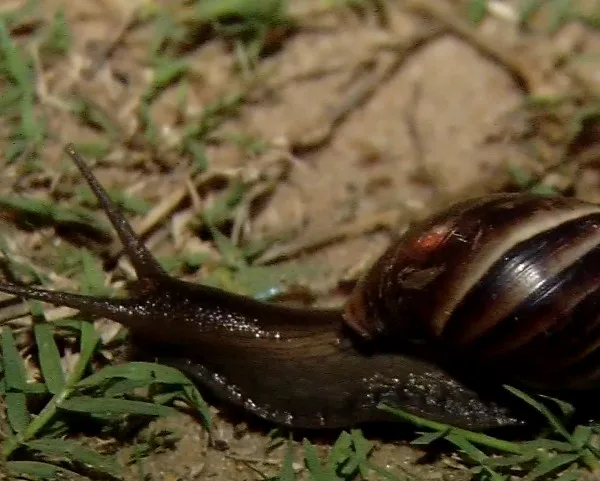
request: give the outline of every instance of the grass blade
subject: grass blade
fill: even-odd
[[[373,448],[373,444],[365,439],[360,430],[353,429],[350,434],[352,439],[353,452],[349,463],[344,468],[343,472],[351,473],[358,469],[364,479],[368,478],[368,469],[367,464],[369,456]]]
[[[84,322],[81,325],[80,352],[80,359],[78,363],[79,368],[83,371],[77,371],[73,374],[75,377],[77,372],[83,372],[91,359],[98,345],[100,338],[92,323]]]
[[[590,426],[577,426],[574,431],[572,436],[573,444],[576,449],[582,449],[587,445],[591,438],[593,431]]]
[[[208,430],[211,428],[211,420],[210,411],[209,407],[204,400],[195,385],[191,384],[187,384],[183,389],[185,395],[186,401],[198,411],[201,415],[204,423]]]
[[[309,472],[310,479],[317,481],[329,481],[335,478],[330,473],[326,474],[319,460],[315,447],[306,439],[304,439],[303,443],[305,458],[305,462]]]
[[[61,362],[61,357],[58,348],[54,339],[53,329],[51,325],[45,322],[43,311],[40,304],[36,302],[31,302],[31,311],[34,319],[42,321],[34,323],[34,334],[38,351],[40,366],[45,383],[50,393],[56,394],[64,388],[65,382],[65,378]]]
[[[585,479],[585,477],[582,471],[577,469],[571,469],[573,470],[568,470],[563,473],[559,476],[557,477],[555,481],[578,481],[584,479]]]
[[[24,391],[26,386],[27,378],[26,372],[21,358],[17,350],[11,327],[5,327],[1,333],[2,341],[2,350],[5,380],[8,391]]]
[[[451,426],[426,419],[394,407],[388,406],[380,403],[379,408],[395,415],[401,419],[419,427],[425,427],[437,431],[442,431],[448,433],[446,437],[452,434],[457,434],[461,436],[465,439],[474,444],[483,445],[496,450],[514,454],[523,454],[523,446],[517,443],[507,441],[484,434],[468,431],[463,429],[455,428]]]
[[[328,455],[327,466],[331,472],[335,472],[338,466],[344,462],[351,454],[352,439],[350,434],[344,431],[338,438],[333,446],[330,450]]]
[[[558,433],[571,443],[572,442],[572,438],[570,434],[566,429],[560,419],[555,415],[543,404],[527,394],[511,386],[505,385],[504,387],[511,393],[531,406],[544,416],[557,433]]]
[[[279,481],[295,481],[296,477],[293,464],[293,447],[291,441],[288,441],[287,446],[286,453],[283,460],[281,473],[279,475],[277,479]]]
[[[77,396],[65,400],[59,405],[59,409],[67,411],[91,414],[97,414],[102,416],[113,415],[125,415],[129,414],[151,416],[168,416],[178,412],[174,409],[166,406],[153,404],[148,402],[120,399],[96,398],[86,396]]]
[[[81,289],[82,294],[102,296],[110,294],[110,288],[107,288],[105,284],[104,274],[102,270],[98,268],[94,257],[86,250],[81,250],[80,253],[83,269],[83,277],[84,281]]]
[[[67,480],[89,481],[89,479],[74,472],[51,464],[35,461],[10,461],[5,464],[10,475],[16,477],[20,477],[27,476],[34,479],[45,480],[58,480],[62,479]]]
[[[470,0],[467,6],[467,15],[470,21],[474,24],[479,24],[485,17],[488,11],[488,6],[489,0]]]
[[[57,225],[63,225],[67,227],[72,227],[76,229],[91,229],[98,235],[106,238],[110,238],[110,231],[105,223],[95,218],[93,214],[83,209],[71,206],[67,207],[58,206],[47,201],[38,200],[19,196],[4,196],[0,198],[0,207],[11,211],[25,219],[29,223],[41,223]]]
[[[424,433],[420,436],[412,441],[411,442],[412,445],[428,445],[434,442],[439,439],[444,438],[448,433],[444,431],[434,431],[432,432]]]
[[[539,450],[553,451],[560,452],[573,452],[573,444],[567,442],[550,439],[541,438],[528,441],[524,441],[523,444],[525,447],[527,453],[532,452]]]
[[[520,6],[518,21],[521,26],[526,24],[538,11],[548,0],[524,0]]]
[[[26,395],[22,392],[8,392],[5,397],[7,415],[9,423],[14,432],[21,433],[25,430],[29,422],[29,414],[27,408]]]
[[[147,382],[140,380],[119,379],[119,380],[114,381],[103,391],[103,395],[110,398],[121,397],[134,392],[134,390],[148,386]]]
[[[43,383],[27,383],[23,392],[27,395],[36,395],[36,396],[48,394],[47,386]],[[0,395],[6,395],[7,391],[5,382],[0,382]]]
[[[30,416],[27,408],[25,392],[26,382],[26,373],[25,368],[17,350],[11,328],[5,327],[1,334],[2,342],[2,351],[4,371],[4,380],[6,391],[6,405],[8,421],[12,429],[17,433],[22,433],[26,428],[29,422]]]
[[[532,481],[544,477],[549,474],[574,463],[580,458],[580,454],[574,453],[569,454],[559,454],[540,464],[529,473],[525,479],[528,481]]]
[[[488,457],[487,455],[477,448],[466,439],[462,436],[458,435],[455,433],[451,433],[445,438],[450,442],[456,446],[460,449],[470,458],[481,464],[485,463]]]
[[[89,376],[78,383],[77,388],[82,389],[100,385],[108,380],[119,379],[127,379],[133,381],[144,381],[150,383],[175,384],[180,385],[191,384],[190,380],[178,370],[171,367],[149,362],[130,362],[125,364],[106,366],[96,373]]]
[[[0,53],[7,67],[7,71],[12,79],[19,87],[24,88],[28,87],[30,90],[32,84],[30,76],[30,71],[27,63],[16,47],[15,47],[11,41],[10,35],[2,18],[0,18]]]
[[[108,383],[112,385],[108,389],[112,396],[126,392],[131,387],[143,385],[162,384],[181,387],[181,394],[171,396],[182,398],[197,410],[201,415],[206,426],[210,428],[210,409],[195,386],[184,374],[174,368],[154,363],[144,362],[130,362],[126,364],[108,366],[80,381],[76,387],[80,391]],[[111,384],[115,380],[120,381]]]
[[[90,467],[96,471],[101,472],[115,478],[119,478],[121,474],[121,468],[113,457],[99,454],[93,450],[82,445],[78,442],[61,439],[40,439],[27,442],[25,446],[30,449],[47,455],[56,456],[63,456],[72,461]]]

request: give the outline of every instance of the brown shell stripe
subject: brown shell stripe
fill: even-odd
[[[545,232],[554,230],[561,225],[584,216],[600,212],[600,207],[592,205],[583,205],[575,208],[570,204],[559,205],[556,209],[544,210],[534,210],[526,217],[515,215],[514,222],[497,231],[486,243],[483,239],[479,245],[473,246],[473,250],[477,250],[475,261],[465,265],[460,271],[460,276],[449,283],[444,302],[438,305],[432,321],[434,332],[437,336],[442,336],[444,331],[450,326],[455,310],[468,294],[486,275],[494,264],[504,260],[505,254],[521,243]],[[523,301],[523,295],[526,291],[522,282],[517,282],[512,286],[507,288],[500,299],[485,299],[490,307],[486,316],[469,324],[469,330],[462,333],[461,343],[469,343],[483,334],[503,319]],[[550,274],[559,272],[598,243],[598,239],[584,239],[574,247],[572,251],[563,253],[557,261],[548,266]],[[536,283],[534,276],[525,276],[529,289]]]
[[[600,265],[600,214],[593,214],[563,224],[554,229],[543,232],[516,246],[494,265],[486,275],[468,294],[457,308],[448,324],[447,335],[451,338],[458,338],[473,323],[493,314],[497,306],[504,307],[505,292],[522,286],[521,299],[510,312],[491,328],[470,342],[469,349],[484,358],[500,361],[509,355],[515,364],[525,368],[522,364],[525,359],[528,367],[540,364],[545,356],[550,356],[554,367],[558,361],[557,356],[564,352],[572,337],[565,337],[563,333],[569,326],[578,323],[580,330],[571,334],[577,337],[585,329],[580,323],[578,308],[591,296],[597,295],[600,284],[600,269],[585,269],[586,266]]]

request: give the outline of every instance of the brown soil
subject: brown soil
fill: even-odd
[[[589,64],[560,61],[570,55],[593,52],[598,47],[599,37],[579,24],[569,25],[551,37],[540,24],[524,34],[511,20],[492,14],[478,28],[468,24],[460,2],[376,2],[364,12],[318,9],[316,2],[291,2],[294,15],[301,19],[302,28],[282,42],[278,51],[262,60],[257,70],[264,76],[237,118],[227,121],[219,132],[250,134],[271,144],[266,152],[252,157],[231,142],[221,141],[209,147],[210,172],[226,177],[233,172],[255,181],[257,188],[272,182],[275,188],[259,210],[241,224],[244,240],[274,238],[285,239],[262,256],[262,262],[320,265],[319,272],[306,280],[323,304],[338,304],[341,299],[330,294],[340,279],[354,279],[386,247],[389,237],[380,224],[396,230],[439,205],[468,194],[501,189],[510,184],[509,164],[537,175],[559,160],[568,147],[566,120],[574,110],[572,103],[552,116],[537,116],[523,105],[528,95],[559,95],[576,92],[584,100],[593,94],[595,69]],[[98,134],[55,105],[65,94],[76,91],[100,104],[121,127],[128,142],[112,145],[111,154],[94,170],[105,186],[128,189],[154,206],[185,185],[191,166],[172,151],[179,139],[172,129],[177,120],[176,89],[168,89],[153,106],[152,116],[164,136],[160,151],[152,152],[135,140],[140,128],[131,114],[149,78],[144,56],[152,31],[144,26],[125,32],[94,76],[81,73],[96,53],[104,51],[126,21],[133,2],[80,0],[71,3],[65,14],[73,35],[73,49],[67,60],[58,62],[43,78],[48,95],[45,108],[52,113],[49,127],[52,135],[43,151],[43,172],[21,178],[18,164],[4,168],[0,184],[1,194],[13,192],[45,199],[62,191],[54,172],[66,170],[60,148],[66,141],[98,140]],[[279,471],[284,447],[267,453],[268,438],[262,430],[222,418],[215,410],[219,449],[210,446],[201,425],[184,415],[154,422],[146,430],[172,429],[180,439],[171,447],[155,451],[141,461],[143,470],[157,480],[232,480],[261,479],[251,467],[270,475]],[[187,54],[192,62],[188,106],[190,112],[243,85],[233,68],[236,58],[225,41],[213,40]],[[374,460],[399,474],[411,474],[423,479],[468,479],[468,471],[446,455],[433,462],[418,463],[424,453],[409,446],[404,437],[395,442],[377,441]],[[160,255],[208,249],[185,224],[185,215],[197,212],[197,205],[183,202],[154,224],[146,219],[132,219],[137,227],[147,221],[152,228],[149,244]],[[52,251],[66,241],[56,236],[52,226],[27,232],[6,224],[16,255],[51,272]],[[600,178],[591,161],[582,168],[565,167],[539,179],[596,201]],[[128,467],[127,479],[141,479],[138,464]],[[135,448],[130,444],[123,446],[119,459],[126,460]],[[43,9],[50,14],[61,1],[44,1]],[[210,189],[204,191],[201,206],[211,202],[214,195]],[[67,289],[77,282],[59,278],[56,285]],[[205,272],[195,273],[188,278],[200,281]],[[116,76],[130,79],[126,89]]]

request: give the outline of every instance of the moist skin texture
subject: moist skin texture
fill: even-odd
[[[477,391],[439,367],[419,346],[404,350],[384,348],[383,344],[364,341],[344,325],[341,311],[292,308],[266,303],[205,286],[189,283],[169,277],[135,235],[131,227],[112,203],[85,163],[69,145],[67,150],[92,189],[117,232],[137,273],[138,281],[132,296],[125,299],[85,296],[2,283],[0,291],[61,306],[73,307],[89,315],[110,318],[129,328],[135,342],[154,358],[182,370],[221,400],[240,407],[261,418],[284,426],[302,428],[343,428],[365,422],[394,420],[392,416],[377,407],[382,402],[430,419],[474,430],[523,425],[525,421],[509,407],[482,393],[480,381]],[[473,373],[483,379],[487,373]]]

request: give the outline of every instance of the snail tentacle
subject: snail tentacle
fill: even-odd
[[[155,281],[167,276],[167,274],[136,234],[129,223],[111,199],[106,191],[93,174],[88,165],[76,151],[72,144],[68,144],[65,149],[67,153],[72,159],[88,184],[114,228],[122,243],[128,257],[132,263],[140,281]]]

